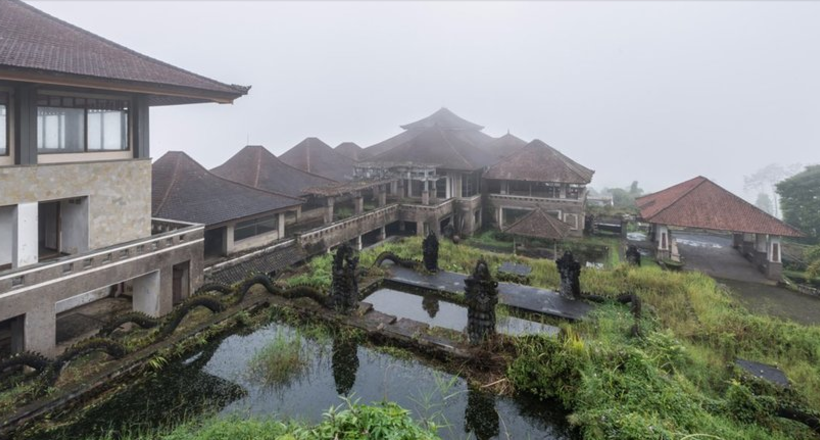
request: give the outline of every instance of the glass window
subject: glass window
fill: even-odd
[[[8,154],[9,149],[8,146],[8,128],[7,130],[8,122],[8,94],[0,91],[0,156]]]
[[[270,216],[237,223],[234,229],[234,241],[238,241],[255,236],[264,234],[278,230],[277,214]]]
[[[38,99],[37,118],[38,149],[41,153],[56,152],[72,152],[118,150],[128,150],[128,100],[120,100],[80,98],[40,95]]]

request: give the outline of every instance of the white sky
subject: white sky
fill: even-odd
[[[657,190],[701,174],[744,196],[743,177],[772,162],[809,164],[820,162],[820,2],[626,2],[604,1],[578,2],[375,2],[65,1],[30,1],[37,8],[147,55],[224,82],[254,86],[249,94],[232,105],[201,104],[151,109],[152,156],[156,158],[169,150],[183,150],[209,168],[219,165],[249,141],[280,154],[307,136],[317,136],[332,146],[348,140],[365,147],[400,132],[398,125],[417,120],[444,106],[496,136],[509,131],[527,140],[539,138],[596,171],[593,187],[624,186],[637,179],[646,190]]]

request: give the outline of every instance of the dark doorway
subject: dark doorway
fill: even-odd
[[[190,275],[190,262],[186,261],[186,262],[174,265],[172,269],[173,276],[172,283],[172,300],[174,306],[182,302],[189,292],[190,280],[189,273]]]
[[[0,322],[0,358],[6,358],[14,354],[24,350],[24,315],[14,317]]]
[[[225,231],[225,227],[221,227],[216,229],[206,230],[204,236],[204,249],[205,259],[215,259],[223,256],[225,247],[224,243]]]
[[[61,235],[60,202],[40,202],[38,208],[38,233],[39,261],[43,261],[61,256],[60,249]]]

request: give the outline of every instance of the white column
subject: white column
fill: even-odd
[[[357,237],[356,246],[357,250],[361,251],[363,247],[363,245],[362,236],[361,235]]]
[[[452,180],[449,174],[445,177],[445,193],[446,199],[450,199],[452,196]]]
[[[285,218],[286,214],[283,212],[278,214],[278,235],[280,239],[284,238],[285,234]]]
[[[234,224],[230,224],[225,226],[225,230],[223,248],[224,255],[229,255],[233,252],[234,246]]]
[[[22,203],[17,205],[12,222],[12,266],[15,268],[35,264],[37,263],[39,258],[38,241],[38,202],[31,203]]]
[[[156,271],[137,278],[133,279],[133,297],[132,301],[134,311],[142,312],[150,316],[156,317],[161,316],[160,303],[161,288],[160,281],[160,272]]]
[[[657,225],[656,230],[656,238],[658,247],[658,250],[669,250],[669,240],[670,240],[668,228],[664,225]]]
[[[781,261],[781,248],[782,250],[781,237],[779,236],[769,236],[767,246],[767,262],[780,263]]]

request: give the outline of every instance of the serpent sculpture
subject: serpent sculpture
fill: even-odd
[[[132,323],[137,325],[144,329],[153,328],[159,325],[163,321],[159,318],[152,317],[142,312],[134,312],[132,311],[116,316],[102,327],[97,334],[103,336],[109,336],[116,330],[123,325],[128,323]]]
[[[379,254],[374,262],[373,267],[378,267],[382,265],[386,261],[390,261],[398,266],[407,268],[412,269],[416,269],[420,264],[420,262],[416,260],[401,258],[392,252],[386,251]]]

